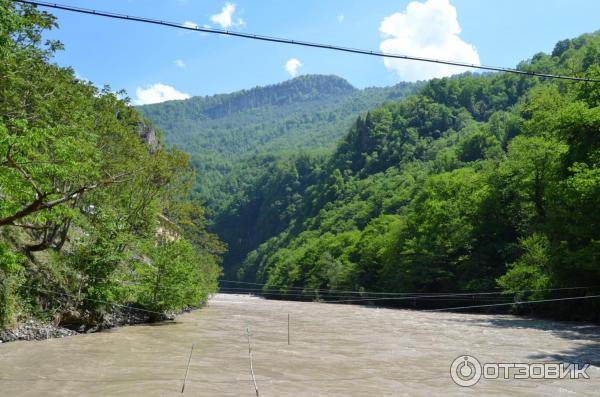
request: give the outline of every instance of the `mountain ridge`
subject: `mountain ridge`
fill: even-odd
[[[421,85],[420,83],[402,83],[389,87],[372,87],[358,90],[343,78],[331,75],[304,75],[276,84],[207,97],[195,97],[187,99],[137,107],[140,112],[155,125],[164,131],[165,142],[190,153],[197,173],[196,189],[202,198],[210,205],[216,201],[224,201],[236,191],[238,183],[226,180],[239,164],[254,156],[270,155],[292,151],[332,151],[337,142],[347,131],[356,117],[370,109],[415,93]],[[248,180],[248,174],[239,179]]]
[[[219,120],[232,117],[244,117],[251,118],[252,127],[264,128],[264,124],[269,124],[267,111],[277,115],[272,122],[277,123],[283,119],[301,115],[303,119],[297,124],[311,124],[313,120],[307,120],[307,115],[314,115],[316,111],[332,113],[341,112],[343,117],[350,115],[355,116],[388,100],[394,100],[416,90],[412,87],[418,87],[419,83],[401,83],[388,87],[372,87],[357,89],[346,80],[334,75],[316,75],[304,75],[275,84],[259,86],[230,93],[207,96],[197,96],[183,100],[170,101],[154,104],[138,106],[138,110],[164,131],[167,143],[186,148],[203,134],[207,134],[206,129],[220,130]],[[287,121],[275,127],[283,130],[293,129],[294,122]],[[327,142],[330,146],[344,133],[341,132]],[[334,122],[336,117],[327,114],[327,122]],[[248,136],[252,131],[240,131],[241,135]],[[238,141],[240,137],[236,136],[233,140]],[[215,149],[223,149],[218,144]]]
[[[307,101],[323,97],[346,95],[358,90],[346,80],[338,76],[332,75],[310,74],[300,76],[277,83],[238,90],[233,92],[202,96],[194,96],[190,98],[137,106],[138,109],[149,109],[162,106],[169,103],[193,103],[199,106],[195,110],[213,118],[225,117],[233,113],[258,107],[268,105],[280,106],[295,100]],[[244,108],[228,112],[218,110],[219,105],[226,100]],[[285,95],[292,88],[296,88],[296,96]],[[265,92],[269,95],[261,95]],[[316,83],[311,85],[310,81]],[[256,98],[256,102],[251,100]]]

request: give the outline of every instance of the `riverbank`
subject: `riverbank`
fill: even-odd
[[[79,332],[55,325],[51,323],[46,323],[34,320],[28,320],[25,322],[20,324],[13,329],[7,330],[0,330],[0,343],[5,343],[20,340],[32,341],[33,340],[42,340],[54,338],[64,338],[62,337],[77,335]]]
[[[119,309],[105,315],[101,323],[90,325],[83,324],[76,321],[66,325],[57,325],[53,323],[30,319],[18,324],[15,328],[6,330],[0,330],[0,343],[6,343],[20,340],[27,341],[39,341],[47,339],[60,338],[82,334],[88,334],[114,328],[132,325],[154,323],[174,320],[177,315],[193,310],[193,308],[188,308],[178,313],[156,314],[156,313],[134,308],[119,308]]]

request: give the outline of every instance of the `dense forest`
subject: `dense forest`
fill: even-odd
[[[141,106],[137,109],[162,129],[169,132],[165,135],[165,141],[191,154],[191,160],[197,176],[194,192],[213,210],[219,212],[230,203],[239,199],[238,195],[253,185],[264,171],[265,166],[277,158],[287,157],[301,151],[330,153],[339,139],[342,138],[357,116],[388,101],[395,101],[415,92],[421,83],[401,83],[392,87],[357,89],[341,78],[335,76],[305,75],[278,84],[226,94]]]
[[[132,108],[126,96],[75,78],[74,70],[53,65],[52,55],[63,48],[60,42],[42,42],[43,31],[57,27],[55,17],[30,6],[0,1],[0,328],[8,328],[29,317],[76,327],[99,327],[126,305],[157,316],[201,305],[216,288],[222,259],[226,278],[255,284],[267,295],[329,290],[412,292],[503,291],[522,300],[582,295],[600,290],[600,85],[511,74],[466,74],[425,82],[359,90],[336,76],[307,75],[276,85],[226,94]],[[540,53],[518,65],[521,70],[600,78],[600,32],[558,42],[551,54]],[[574,319],[599,320],[600,305],[591,301],[535,306],[534,313]],[[549,290],[574,287],[558,294]]]
[[[251,159],[260,172],[216,214],[213,228],[230,247],[225,260],[226,275],[248,282],[265,283],[263,290],[272,294],[319,289],[413,292],[484,291],[501,289],[528,300],[556,296],[546,289],[591,286],[570,292],[573,296],[588,293],[600,283],[600,86],[592,83],[580,83],[507,74],[469,74],[434,80],[420,86],[417,94],[382,105],[358,116],[332,153],[298,152],[284,156],[274,155]],[[559,42],[551,54],[540,53],[517,66],[520,70],[600,77],[600,34],[594,33]],[[536,306],[536,312],[571,318],[598,320],[599,306],[589,301]],[[526,290],[538,291],[523,295]]]
[[[0,0],[0,328],[10,328],[29,317],[83,329],[107,326],[107,319],[119,312],[143,314],[149,319],[161,318],[163,314],[201,305],[216,288],[222,245],[216,237],[206,231],[203,207],[188,201],[194,176],[187,154],[163,145],[156,131],[151,128],[120,93],[113,93],[108,86],[99,90],[90,82],[78,80],[72,69],[58,67],[52,63],[52,55],[63,47],[58,41],[42,42],[43,31],[57,27],[55,17],[31,6]]]

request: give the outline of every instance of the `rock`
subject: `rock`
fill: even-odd
[[[137,125],[138,134],[143,142],[148,146],[151,153],[155,153],[159,146],[159,141],[155,130],[150,126],[140,121]]]
[[[86,315],[85,313],[79,316],[79,323],[75,322],[75,317],[69,317],[70,323],[66,324],[69,328],[64,327],[31,319],[25,321],[13,329],[7,330],[0,330],[0,343],[21,340],[43,340],[53,338],[61,338],[79,334],[96,332],[120,326],[147,323],[174,320],[178,313],[171,312],[160,315],[151,313],[147,311],[138,310],[134,307],[126,304],[123,307],[115,308],[113,312],[105,314],[101,321],[89,322],[85,321]],[[181,311],[179,313],[186,312],[194,308],[189,308]]]
[[[45,323],[32,320],[28,320],[21,324],[14,329],[10,330],[4,330],[0,331],[0,342],[7,342],[19,340],[40,340],[63,337],[77,334],[77,332],[62,327],[58,327],[51,323]]]

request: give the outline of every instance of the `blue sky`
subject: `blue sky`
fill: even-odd
[[[482,63],[488,65],[512,67],[539,51],[550,52],[557,41],[600,29],[600,0],[424,0],[416,2],[394,0],[360,1],[338,0],[232,0],[228,2],[213,0],[60,0],[64,4],[179,22],[187,22],[219,28],[369,49]],[[446,75],[457,71],[401,61],[387,64],[380,58],[217,36],[53,10],[61,27],[46,36],[63,41],[67,49],[55,57],[60,65],[73,67],[79,75],[99,85],[108,84],[114,89],[125,89],[133,100],[142,103],[199,95],[223,93],[284,81],[294,74],[334,74],[344,78],[357,87],[392,85],[400,81]]]

